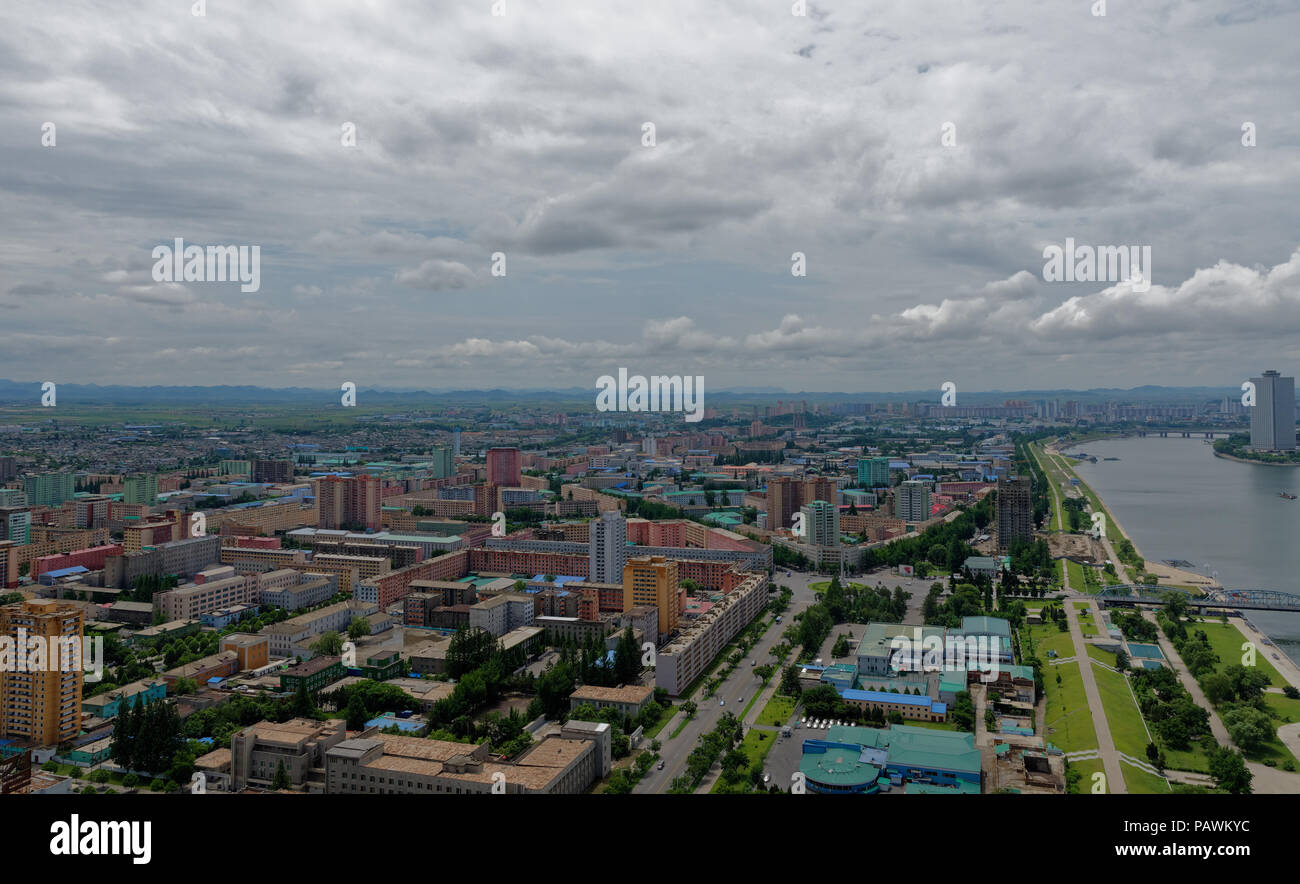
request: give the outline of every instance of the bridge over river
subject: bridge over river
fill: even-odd
[[[1139,604],[1164,604],[1169,593],[1181,595],[1186,601],[1189,608],[1201,611],[1211,608],[1226,608],[1244,610],[1300,611],[1300,595],[1275,590],[1257,589],[1232,589],[1216,588],[1197,593],[1182,589],[1155,585],[1133,585],[1126,584],[1107,586],[1093,596],[1106,606],[1133,606]]]

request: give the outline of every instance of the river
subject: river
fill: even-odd
[[[1271,589],[1300,594],[1300,501],[1280,498],[1279,491],[1300,495],[1300,467],[1279,467],[1247,464],[1215,457],[1210,445],[1200,438],[1133,437],[1086,442],[1070,450],[1098,457],[1098,463],[1078,462],[1074,468],[1107,505],[1145,558],[1156,561],[1175,560],[1183,567],[1206,574],[1217,572],[1219,582],[1227,589]],[[1246,615],[1293,660],[1300,664],[1300,613],[1249,611]]]

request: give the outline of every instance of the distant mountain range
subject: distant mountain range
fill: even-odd
[[[339,397],[340,390],[298,387],[272,388],[253,386],[137,386],[60,383],[57,388],[58,402],[73,405],[137,405],[160,404],[212,405],[306,404]],[[1133,402],[1194,402],[1240,395],[1238,387],[1167,387],[1147,385],[1127,389],[1107,388],[1082,390],[959,391],[960,404],[998,404],[1007,399],[1041,400],[1072,399],[1084,402],[1124,401]],[[413,405],[432,402],[468,404],[564,402],[594,400],[596,389],[572,387],[550,390],[491,389],[487,390],[394,390],[358,389],[358,403],[366,405]],[[810,403],[861,402],[939,401],[938,389],[891,392],[843,392],[809,391],[791,392],[771,387],[745,387],[705,393],[709,405],[776,400],[805,400]],[[39,404],[41,389],[40,381],[20,382],[0,378],[0,405],[24,407]]]

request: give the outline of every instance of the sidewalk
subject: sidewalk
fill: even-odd
[[[1300,689],[1300,669],[1292,659],[1284,653],[1278,651],[1278,658],[1268,660],[1280,674],[1284,678],[1292,685]],[[1252,631],[1244,617],[1228,618],[1233,623],[1246,639],[1256,645],[1259,653],[1268,653],[1268,649],[1276,646],[1262,645],[1262,640],[1267,637],[1263,632]]]
[[[1113,794],[1127,794],[1127,787],[1123,778],[1120,756],[1115,747],[1088,654],[1076,610],[1068,600],[1064,605],[1071,634],[1079,661],[1078,666],[1088,703],[1093,715],[1094,727],[1098,741],[1098,751],[1102,760],[1107,782],[1107,792]]]

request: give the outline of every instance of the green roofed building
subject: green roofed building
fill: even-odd
[[[895,638],[903,638],[913,645],[927,646],[926,642],[936,640],[941,643],[945,634],[945,628],[936,626],[920,626],[874,622],[868,625],[857,649],[858,671],[863,677],[895,674],[891,667],[891,659],[896,649]]]
[[[951,786],[911,782],[905,786],[904,794],[980,794],[980,788],[978,784],[963,781]]]
[[[976,635],[1001,636],[1010,638],[1011,634],[1010,623],[1007,619],[985,616],[963,616],[960,632],[965,635]]]
[[[981,781],[981,757],[971,733],[941,731],[895,724],[887,730],[845,726],[828,728],[825,739],[804,740],[800,769],[810,791],[829,794],[846,793],[870,794],[878,791],[878,779],[884,774],[893,783],[937,787],[939,791],[979,793]]]

